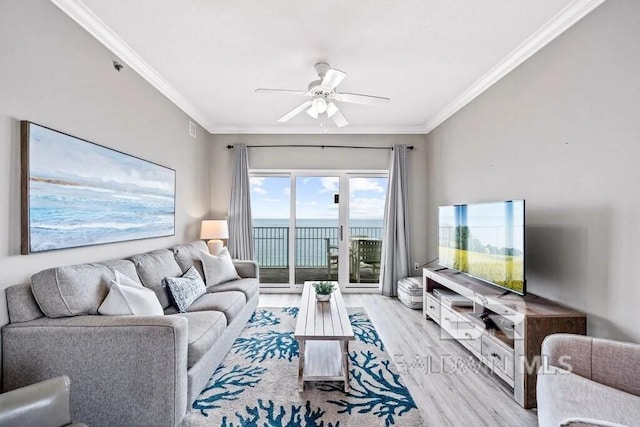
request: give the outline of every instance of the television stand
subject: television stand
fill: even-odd
[[[441,327],[442,339],[454,339],[488,367],[513,390],[513,398],[524,408],[536,407],[536,390],[537,372],[542,363],[540,354],[542,341],[548,335],[555,333],[586,334],[586,315],[541,297],[531,295],[521,296],[501,289],[452,270],[425,268],[423,274],[424,303],[423,310],[424,319],[431,319]],[[446,298],[437,297],[447,292],[436,292],[434,296],[434,289],[444,289],[471,300],[471,305],[456,305],[448,303]]]

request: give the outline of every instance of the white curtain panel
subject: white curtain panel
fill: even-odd
[[[234,162],[233,169],[231,194],[228,220],[229,236],[228,247],[231,257],[235,259],[250,260],[254,260],[254,253],[253,236],[250,194],[250,184],[248,156],[246,144],[233,144],[233,151]]]
[[[409,225],[407,155],[407,145],[394,145],[391,155],[389,173],[388,189],[385,204],[381,276],[382,294],[386,296],[397,296],[397,281],[410,275],[409,246]]]

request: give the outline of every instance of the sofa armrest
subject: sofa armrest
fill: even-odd
[[[256,261],[246,260],[233,260],[233,263],[239,276],[242,278],[254,278],[259,279],[259,266]]]
[[[6,426],[49,425],[63,426],[71,423],[71,419],[69,402],[70,384],[69,378],[65,376],[60,376],[20,388],[0,395],[0,425]]]
[[[542,345],[542,354],[545,359],[545,363],[567,370],[573,373],[600,383],[635,395],[640,397],[640,345],[636,344],[571,334],[553,334],[545,338]]]
[[[178,424],[186,412],[188,320],[179,316],[99,316],[95,315],[52,319],[40,318],[32,321],[8,325],[2,328],[3,364],[3,378],[4,390],[9,390],[59,375],[67,375],[73,385],[71,392],[71,418],[81,420],[89,425],[163,425],[172,426]]]

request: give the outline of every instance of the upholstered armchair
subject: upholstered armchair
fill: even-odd
[[[545,338],[542,345],[543,366],[539,370],[537,378],[537,395],[539,427],[578,426],[598,426],[602,427],[635,426],[640,422],[640,345],[579,335],[565,334],[554,334]]]
[[[0,425],[4,427],[21,427],[28,426],[51,427],[86,427],[85,424],[71,423],[70,404],[70,379],[66,376],[58,377],[0,394]]]

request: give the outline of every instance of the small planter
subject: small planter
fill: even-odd
[[[316,298],[318,302],[326,302],[330,300],[331,296],[331,294],[325,294],[327,295],[320,294],[316,294]]]
[[[335,289],[334,285],[330,282],[320,282],[312,284],[315,289],[317,302],[326,302],[330,300],[331,294]]]

